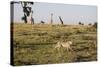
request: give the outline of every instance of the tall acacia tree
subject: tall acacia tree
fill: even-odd
[[[21,3],[23,10],[24,16],[22,17],[22,21],[23,19],[26,24],[27,22],[27,17],[30,16],[30,13],[33,14],[32,7],[30,6],[28,6],[28,4],[33,5],[34,3],[35,2],[31,2],[21,1]],[[34,23],[33,19],[34,20],[31,14],[31,23]]]
[[[34,13],[33,12],[31,5],[35,4],[33,3],[35,2],[22,1],[12,1],[11,4],[13,5],[11,5],[14,9],[14,4],[21,4],[23,11],[24,14],[22,18],[21,19],[25,22],[23,23],[27,23],[28,22],[27,17],[29,16],[31,16],[29,15]],[[32,14],[31,17],[31,22],[35,23],[34,22],[34,17],[33,19]],[[13,9],[10,11],[13,12]],[[13,16],[12,15],[12,17],[13,17]]]

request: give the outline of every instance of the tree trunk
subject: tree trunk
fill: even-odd
[[[59,16],[60,21],[63,26],[63,19],[62,21],[61,16]]]

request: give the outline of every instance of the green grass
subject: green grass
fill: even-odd
[[[64,63],[76,62],[91,61],[96,61],[97,59],[97,34],[96,29],[88,26],[71,25],[61,26],[63,25],[55,25],[51,26],[46,24],[42,25],[34,24],[36,25],[26,24],[15,23],[14,26],[14,30],[13,28],[14,33],[13,38],[14,38],[13,42],[14,46],[14,65],[23,65],[36,64],[34,65],[41,64],[47,64]],[[67,51],[63,48],[62,48],[58,51],[54,49],[54,47],[58,41],[67,41],[69,40],[73,41],[73,45],[71,46],[73,50],[74,51]]]

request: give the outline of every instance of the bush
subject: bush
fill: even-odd
[[[97,22],[95,22],[93,26],[95,28],[97,28]]]

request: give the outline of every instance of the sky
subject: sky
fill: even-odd
[[[48,3],[39,2],[35,2],[33,6],[32,7],[33,12],[33,16],[35,23],[40,23],[40,21],[43,21],[47,23],[50,23],[51,17],[51,13],[53,13],[53,23],[56,24],[60,24],[60,21],[58,16],[61,16],[62,20],[63,20],[64,24],[78,24],[79,22],[79,21],[85,24],[87,24],[97,22],[97,6],[80,5],[65,4]],[[18,22],[23,23],[23,20],[22,22],[21,18],[23,15],[23,10],[21,6],[21,4],[14,4],[14,22]]]

